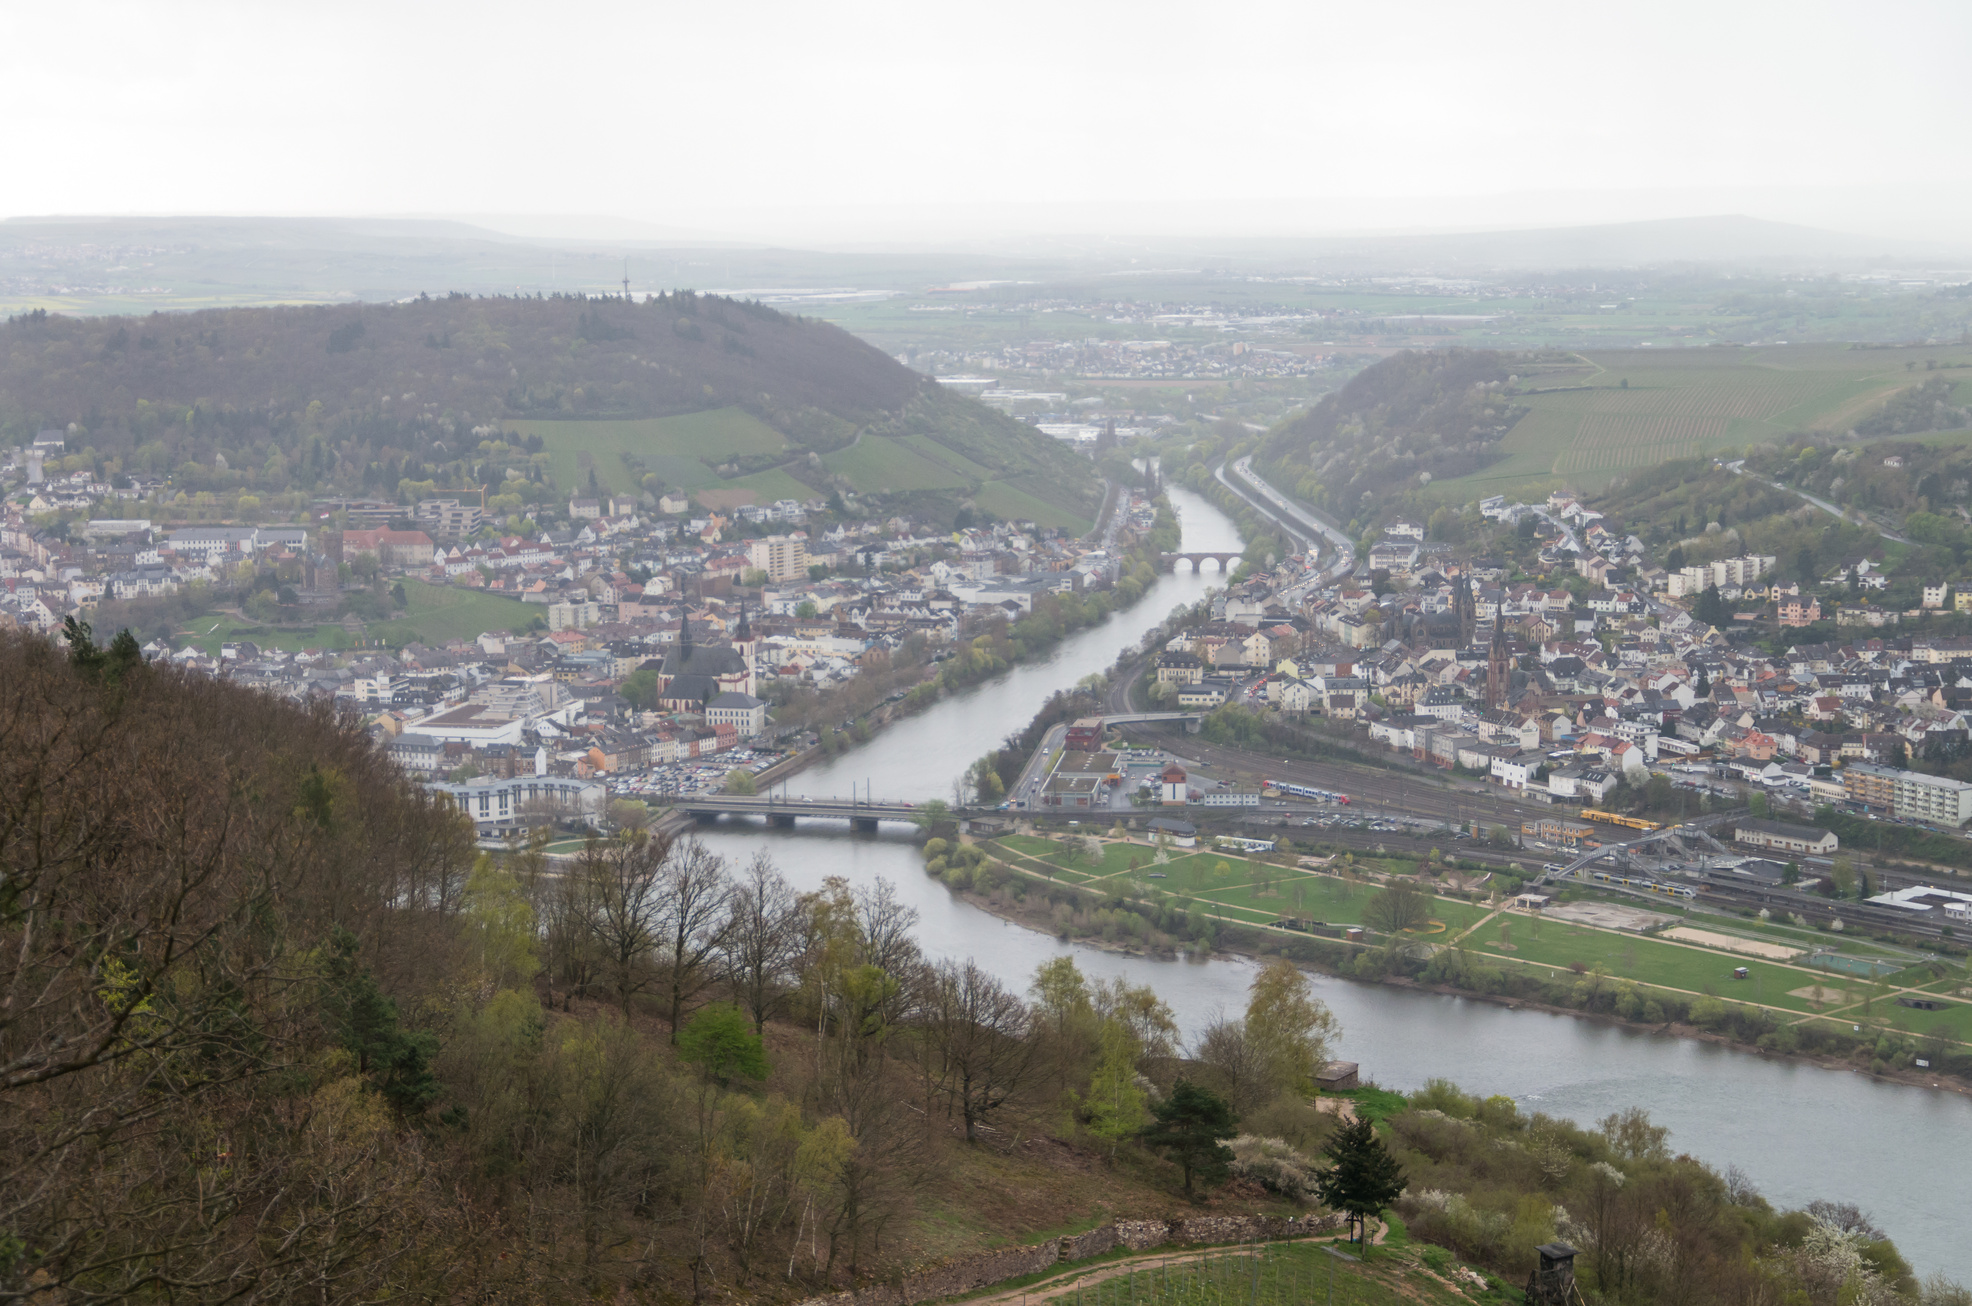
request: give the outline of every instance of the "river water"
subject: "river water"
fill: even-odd
[[[1314,984],[1343,1026],[1337,1055],[1361,1063],[1365,1079],[1406,1091],[1435,1076],[1454,1080],[1469,1093],[1510,1095],[1528,1110],[1587,1123],[1634,1104],[1671,1129],[1671,1144],[1720,1168],[1737,1163],[1776,1205],[1797,1206],[1819,1197],[1856,1202],[1886,1228],[1921,1275],[1936,1270],[1972,1282],[1972,1241],[1964,1236],[1972,1207],[1972,1101],[1953,1093],[1898,1085],[1683,1039],[1611,1028],[1588,1020],[1316,976]],[[701,834],[708,845],[740,862],[765,847],[797,888],[812,889],[834,874],[858,883],[887,878],[920,913],[919,942],[933,959],[971,957],[1021,991],[1042,961],[1068,952],[1089,976],[1119,976],[1154,986],[1190,1036],[1219,1012],[1240,1012],[1253,968],[1243,960],[1169,961],[1115,955],[1010,924],[965,902],[925,875],[909,830],[849,837],[840,823],[805,822],[791,832],[728,824]],[[1221,578],[1183,572],[1164,576],[1139,605],[1063,642],[1051,656],[957,695],[880,733],[873,741],[790,780],[788,793],[828,796],[869,793],[884,799],[950,799],[953,779],[979,756],[1025,725],[1048,694],[1102,669],[1179,605],[1195,601]],[[1239,549],[1233,523],[1202,497],[1171,487],[1186,550]]]

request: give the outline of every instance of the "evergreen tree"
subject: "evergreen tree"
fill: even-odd
[[[1168,1098],[1152,1107],[1153,1121],[1139,1136],[1147,1146],[1162,1152],[1182,1167],[1184,1194],[1188,1199],[1194,1197],[1194,1180],[1217,1184],[1228,1174],[1233,1155],[1224,1142],[1235,1136],[1237,1119],[1230,1105],[1216,1094],[1181,1078]]]
[[[358,937],[338,926],[332,936],[322,1003],[326,1023],[344,1049],[354,1056],[358,1073],[368,1079],[401,1114],[414,1114],[429,1104],[439,1091],[429,1064],[437,1044],[432,1035],[400,1029],[397,1004],[382,991],[373,973],[357,961]]]
[[[1359,1237],[1367,1247],[1367,1221],[1377,1216],[1403,1193],[1407,1177],[1384,1145],[1367,1118],[1358,1118],[1339,1129],[1322,1150],[1333,1165],[1316,1180],[1316,1191],[1321,1201],[1330,1208],[1345,1212],[1359,1229]]]

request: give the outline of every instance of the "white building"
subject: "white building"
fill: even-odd
[[[507,779],[485,776],[459,783],[433,783],[427,788],[451,801],[472,820],[480,834],[497,836],[568,818],[594,825],[607,804],[607,788],[599,782],[536,775]]]
[[[756,737],[764,731],[766,722],[766,705],[764,701],[744,693],[726,692],[712,699],[706,704],[705,713],[707,724],[714,726],[732,725],[740,739]]]

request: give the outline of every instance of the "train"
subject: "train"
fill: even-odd
[[[1664,828],[1661,824],[1640,818],[1594,809],[1585,808],[1580,811],[1581,817],[1586,820],[1611,824],[1645,832],[1654,832]]]
[[[1263,790],[1270,789],[1298,797],[1347,805],[1352,801],[1347,794],[1294,783],[1267,779],[1262,779],[1261,784]]]
[[[1640,876],[1632,876],[1614,872],[1598,870],[1591,872],[1590,878],[1593,882],[1612,886],[1644,891],[1684,899],[1694,899],[1698,896],[1696,889],[1690,886],[1670,884]]]

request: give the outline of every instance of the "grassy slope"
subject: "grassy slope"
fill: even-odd
[[[1540,376],[1540,387],[1588,387],[1517,397],[1531,411],[1504,437],[1500,447],[1509,457],[1475,474],[1433,483],[1430,493],[1451,500],[1471,499],[1555,476],[1581,488],[1594,488],[1623,470],[1747,445],[1805,430],[1845,431],[1900,390],[1924,380],[1924,372],[1906,370],[1907,352],[1816,345],[1749,349],[1599,351],[1580,354],[1581,365]],[[1936,350],[1940,362],[1972,357],[1964,348]]]
[[[560,421],[521,419],[506,423],[509,429],[523,436],[541,435],[551,458],[554,478],[561,490],[574,493],[587,486],[587,469],[580,456],[587,452],[603,490],[636,491],[638,479],[619,455],[629,453],[671,485],[694,489],[719,485],[720,479],[707,457],[715,464],[729,458],[788,452],[791,447],[786,437],[741,408],[729,407],[678,416],[622,421]]]

